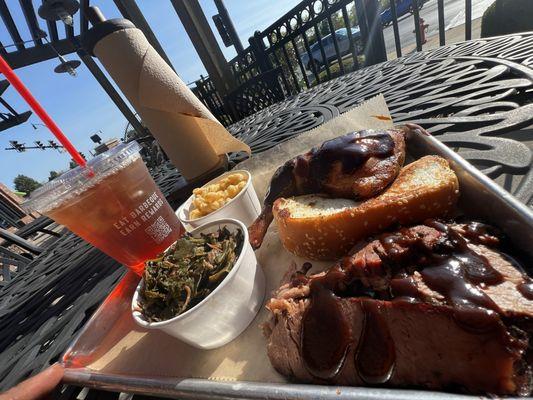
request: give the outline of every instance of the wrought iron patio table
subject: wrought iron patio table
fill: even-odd
[[[532,167],[533,135],[533,32],[453,44],[433,50],[416,53],[357,71],[327,82],[267,108],[229,127],[230,131],[250,145],[254,153],[258,153],[339,115],[378,93],[384,94],[395,122],[401,123],[409,121],[419,123],[528,205],[533,204],[533,171]],[[0,290],[0,390],[7,388],[57,359],[79,329],[123,275],[123,269],[114,261],[71,233],[66,233],[32,262],[12,281]],[[176,205],[183,199],[172,196],[183,188],[183,181],[178,172],[168,163],[151,171],[164,194]],[[244,156],[237,154],[230,157],[232,164],[238,163]],[[70,388],[63,393],[66,398],[76,391]]]

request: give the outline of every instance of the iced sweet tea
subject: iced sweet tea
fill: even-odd
[[[73,197],[67,198],[56,207],[44,212],[57,222],[66,226],[74,232],[118,261],[133,269],[136,273],[141,274],[144,267],[144,261],[155,257],[178,239],[182,232],[182,227],[174,212],[152,179],[139,156],[135,160]]]

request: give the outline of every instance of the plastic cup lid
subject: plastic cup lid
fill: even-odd
[[[37,212],[44,213],[56,207],[66,200],[78,195],[102,181],[105,178],[130,164],[138,158],[141,147],[136,141],[123,143],[95,157],[87,162],[87,168],[77,167],[66,172],[32,192],[29,199],[22,204],[23,208],[30,212]]]

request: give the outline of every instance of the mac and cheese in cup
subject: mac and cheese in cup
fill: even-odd
[[[261,211],[261,205],[258,199],[252,182],[252,178],[249,172],[244,170],[228,171],[199,188],[193,189],[193,194],[176,212],[180,220],[189,231],[208,222],[224,218],[233,218],[238,220],[249,226],[257,217]]]

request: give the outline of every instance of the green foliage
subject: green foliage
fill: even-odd
[[[298,60],[295,49],[291,44],[285,45],[285,49],[287,57],[285,57],[285,53],[280,49],[275,50],[284,75],[288,81],[293,91],[296,93],[298,86],[302,87],[303,83],[303,79],[299,67]],[[295,82],[290,69],[289,66],[290,65],[296,76],[297,82]],[[298,48],[303,48],[303,43],[300,47],[300,41],[296,41]],[[274,65],[276,64],[274,60]],[[274,58],[271,59],[275,60]]]
[[[378,2],[382,11],[383,10],[390,8],[390,0],[379,0]]]
[[[49,172],[48,182],[49,181],[50,181],[54,179],[60,175],[61,173],[62,172],[58,172],[53,170]]]
[[[351,71],[355,68],[353,59],[350,53],[342,58],[345,71]],[[332,78],[334,78],[342,75],[341,73],[339,64],[337,60],[336,60],[331,63],[329,67]],[[327,80],[327,72],[324,68],[319,74],[319,78],[321,82]],[[365,55],[359,55],[358,60],[359,66],[364,65],[365,61]]]
[[[533,2],[530,0],[495,0],[493,4],[486,10],[482,18],[482,22],[481,37],[487,37],[529,31],[533,31]]]
[[[27,197],[32,191],[33,191],[42,185],[37,181],[30,177],[20,174],[19,174],[13,181],[16,191],[21,192],[25,192]]]
[[[300,68],[299,59],[302,55],[306,53],[306,49],[302,35],[298,34],[293,38],[300,57],[297,56],[296,50],[293,46],[292,42],[286,43],[284,52],[280,47],[276,49],[275,56],[270,53],[270,58],[273,65],[280,65],[286,78],[294,93],[297,92],[297,88],[305,88],[305,83],[303,74]],[[347,28],[341,11],[337,11],[331,15],[332,22],[334,31],[341,28]],[[348,26],[354,28],[357,24],[357,17],[355,7],[353,3],[347,5]],[[317,23],[318,31],[322,38],[332,33],[328,22],[325,18]],[[316,32],[314,28],[309,28],[305,33],[310,47],[317,42]],[[296,82],[289,67],[290,66],[296,77]],[[313,81],[314,77],[309,79]],[[308,66],[304,65],[304,69]],[[274,46],[280,46],[275,44]]]
[[[347,11],[349,23],[350,27],[354,27],[358,25],[357,17],[354,4],[350,3],[347,7]],[[341,11],[332,14],[331,17],[333,25],[335,30],[346,27]],[[324,19],[318,23],[319,32],[322,37],[326,35],[330,34],[329,25],[326,19]],[[310,28],[312,29],[307,30],[306,34],[310,45],[314,44],[317,40],[316,35],[314,28]]]
[[[73,169],[77,167],[78,166],[77,162],[75,162],[72,158],[71,161],[69,163],[69,169]],[[80,156],[85,160],[88,160],[83,152],[79,152]]]

